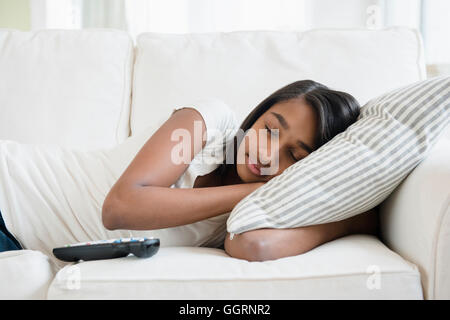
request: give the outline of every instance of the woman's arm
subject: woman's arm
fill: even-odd
[[[206,126],[201,114],[193,108],[186,108],[175,111],[171,116],[147,141],[121,176],[112,187],[105,199],[102,209],[102,218],[104,226],[109,230],[120,229],[147,230],[164,228],[187,224],[202,220],[228,212],[242,199],[264,183],[255,183],[191,189],[184,189],[170,188],[187,169],[189,163],[177,163],[172,160],[172,151],[180,142],[171,140],[171,136],[174,131],[180,129],[187,130],[192,138],[190,146],[190,161],[205,146]],[[200,133],[194,131],[194,121],[201,121],[202,129]]]
[[[109,200],[103,210],[103,222],[106,228],[110,230],[118,229],[141,230],[148,230],[159,229],[178,226],[192,223],[213,217],[231,211],[238,202],[264,183],[249,183],[216,187],[196,188],[173,188],[153,186],[140,186],[130,187],[125,191],[123,199]],[[114,214],[114,218],[107,216],[110,209]]]
[[[294,228],[285,228],[281,229],[267,228],[248,231],[238,235],[234,235],[232,240],[229,239],[228,233],[224,245],[226,253],[233,257],[250,261],[258,261],[275,260],[280,258],[302,254],[325,242],[338,237],[331,234],[327,235],[323,229],[323,225]],[[340,236],[346,235],[343,232]]]
[[[305,253],[322,244],[348,235],[357,233],[378,235],[378,206],[366,212],[341,221],[295,228],[277,229],[270,228],[258,229],[234,235],[230,241],[228,232],[224,245],[225,250],[229,255],[233,257],[250,261],[260,261],[273,260],[285,257],[298,255]]]

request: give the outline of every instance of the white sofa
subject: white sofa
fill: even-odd
[[[151,124],[159,125],[167,118],[172,107],[197,97],[215,96],[225,101],[235,110],[240,120],[265,97],[282,86],[299,79],[312,79],[354,95],[361,104],[386,91],[426,78],[421,38],[415,30],[397,27],[377,31],[360,29],[316,30],[305,32],[250,31],[202,34],[141,34],[135,43],[125,32],[110,30],[52,30],[25,32],[0,29],[0,138],[30,143],[53,143],[84,150],[115,146]],[[367,235],[353,235],[329,242],[302,255],[264,262],[250,262],[230,257],[222,249],[199,247],[162,247],[151,259],[125,258],[72,264],[58,270],[42,252],[25,250],[0,253],[0,299],[450,299],[450,130],[447,130],[426,158],[380,206],[382,239]]]

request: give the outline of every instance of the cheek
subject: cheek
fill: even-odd
[[[253,150],[257,152],[258,141],[256,140],[259,138],[252,136],[252,137],[247,133],[242,139],[239,145],[237,152],[237,164],[245,164],[246,158],[246,154],[248,154],[252,148]]]
[[[249,148],[248,143],[249,145],[249,139],[244,137],[241,142],[237,150],[236,169],[237,173],[241,180],[245,183],[249,183],[258,181],[262,181],[261,180],[253,176],[253,175],[249,170],[247,167],[246,162],[247,161],[246,156],[247,151],[248,152]],[[247,141],[246,143],[243,141]]]
[[[244,153],[246,151],[246,147],[244,141],[245,143],[245,137],[241,140],[241,144],[240,142],[237,152],[238,155]]]
[[[246,157],[245,155],[247,151],[246,150],[244,143],[241,143],[239,147],[238,147],[236,159],[236,168],[237,172],[241,179],[245,180],[246,174],[246,170],[247,170],[245,162],[246,161]]]
[[[290,160],[289,155],[290,154],[283,154],[284,150],[276,150],[268,149],[267,154],[264,154],[264,152],[262,152],[261,156],[267,156],[267,159],[270,159],[270,163],[271,167],[270,174],[271,176],[275,176],[279,175],[287,168],[294,163],[294,162]]]
[[[242,141],[239,146],[237,150],[236,157],[236,164],[238,168],[243,162],[244,164],[245,158],[245,152],[246,154],[245,146],[243,142],[244,141]]]

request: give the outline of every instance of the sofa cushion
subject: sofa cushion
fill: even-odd
[[[353,29],[343,30],[314,30],[303,32],[273,31],[246,31],[186,34],[143,33],[137,37],[137,49],[134,73],[132,110],[130,119],[132,134],[139,132],[160,119],[168,116],[173,106],[205,96],[217,97],[234,108],[239,124],[255,106],[274,91],[297,80],[310,79],[320,82],[332,88],[352,94],[362,105],[370,99],[391,89],[416,81],[425,79],[425,67],[420,37],[417,31],[401,27],[393,27],[382,30]]]
[[[38,251],[28,250],[15,250],[0,253],[0,300],[7,299],[46,299],[49,286],[54,277],[56,268],[51,263],[50,259],[45,255]]]
[[[199,247],[170,247],[160,248],[157,254],[147,259],[140,259],[130,255],[124,258],[83,262],[67,266],[60,270],[49,288],[48,299],[185,299],[189,300],[206,299],[422,299],[420,275],[416,267],[383,245],[376,237],[367,235],[352,235],[329,242],[301,255],[261,262],[252,262],[230,257],[222,249]]]
[[[0,35],[0,139],[15,140],[24,143],[55,143],[60,145],[85,149],[113,146],[123,141],[129,134],[129,116],[133,54],[133,44],[129,35],[125,32],[110,30],[44,30],[32,32],[25,32],[2,29]]]

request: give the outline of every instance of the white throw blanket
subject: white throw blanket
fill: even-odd
[[[52,248],[72,243],[124,237],[158,237],[161,241],[161,246],[217,246],[224,239],[218,239],[217,234],[224,234],[226,222],[229,213],[191,224],[170,228],[147,231],[138,231],[120,230],[110,231],[104,228],[101,221],[101,210],[104,199],[112,186],[129,164],[140,149],[158,127],[154,126],[131,138],[115,148],[95,151],[80,151],[67,149],[53,145],[40,145],[24,144],[7,140],[0,141],[0,209],[8,229],[20,242],[24,248],[42,251],[51,257],[58,267],[65,265],[52,256]]]

